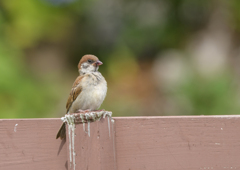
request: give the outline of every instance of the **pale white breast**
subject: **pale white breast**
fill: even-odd
[[[107,90],[107,83],[105,79],[101,74],[100,72],[93,72],[95,73],[90,73],[85,75],[85,76],[82,80],[82,91],[75,101],[73,103],[71,107],[70,112],[71,113],[75,112],[80,109],[83,110],[89,109],[92,110],[96,110],[100,107],[106,96]]]

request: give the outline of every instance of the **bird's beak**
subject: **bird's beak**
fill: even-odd
[[[97,66],[104,64],[102,62],[98,60],[99,61],[94,62],[96,63],[96,67]]]

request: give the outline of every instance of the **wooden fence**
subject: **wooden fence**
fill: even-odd
[[[67,136],[67,140],[55,140],[56,133],[62,122],[60,119],[4,119],[0,120],[0,170],[64,170],[68,169],[85,170],[217,170],[229,170],[240,169],[240,116],[174,116],[172,117],[114,117],[114,124],[107,118],[88,124],[77,124],[74,133],[74,145],[70,146],[72,137]]]

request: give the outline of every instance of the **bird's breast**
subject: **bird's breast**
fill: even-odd
[[[82,91],[75,101],[74,100],[73,106],[75,110],[80,110],[78,109],[84,110],[88,109],[92,110],[96,110],[100,107],[102,103],[105,98],[107,91],[107,84],[103,76],[101,76],[101,74],[97,76],[95,75],[87,75],[82,81]]]

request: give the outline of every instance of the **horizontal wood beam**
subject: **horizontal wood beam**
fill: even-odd
[[[2,119],[0,122],[0,169],[3,170],[42,170],[66,170],[68,165],[67,159],[67,152],[66,141],[57,140],[55,139],[56,133],[62,123],[60,119]]]
[[[118,170],[184,170],[188,169],[209,170],[215,169],[220,170],[225,170],[240,169],[240,116],[180,116],[176,117],[172,117],[147,117],[115,118],[116,138],[116,149]]]
[[[171,170],[194,169],[221,169],[225,170],[240,169],[240,116],[190,116],[156,117],[114,117],[115,122],[111,134],[115,134],[114,144],[116,160],[116,169],[121,170]],[[66,170],[68,167],[68,160],[67,145],[66,141],[55,140],[56,133],[62,122],[60,119],[0,119],[0,170],[7,170],[23,169],[46,170],[51,169]],[[78,143],[77,139],[75,144],[81,146],[85,141],[88,146],[84,152],[80,151],[82,159],[88,155],[93,154],[91,150],[93,146],[94,140],[98,140],[98,131],[104,131],[102,141],[98,142],[98,146],[104,145],[104,138],[109,138],[108,129],[108,123],[106,121],[92,122],[90,131],[93,138],[89,138],[87,133],[75,132],[81,134]],[[107,157],[105,149],[109,149],[105,146],[98,156]],[[100,160],[97,164],[101,164]],[[84,167],[88,167],[85,163]]]

